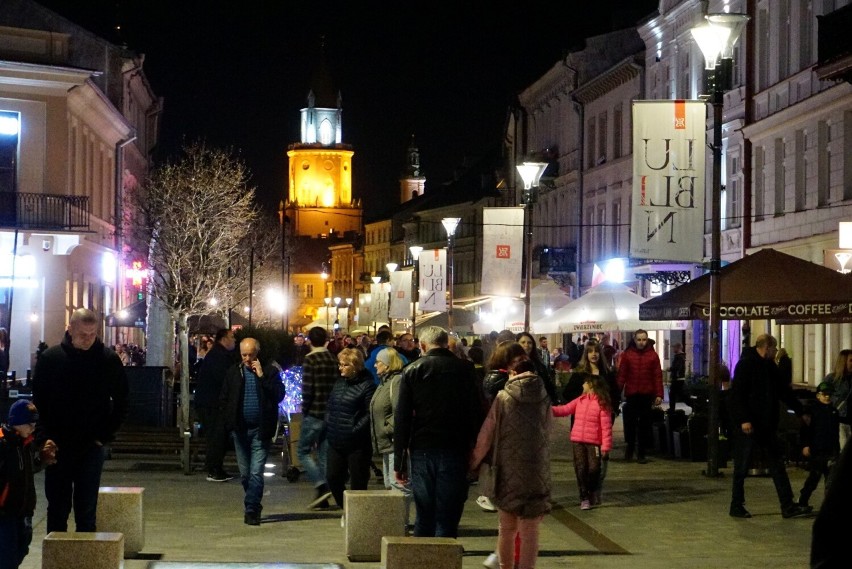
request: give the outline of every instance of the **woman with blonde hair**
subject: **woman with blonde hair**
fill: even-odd
[[[327,402],[326,423],[328,446],[326,464],[326,476],[328,485],[338,506],[343,507],[343,494],[347,477],[350,481],[350,490],[367,490],[372,460],[372,447],[370,433],[370,402],[376,387],[371,374],[365,367],[363,353],[355,348],[344,348],[338,355],[339,367],[341,376],[333,386]]]
[[[398,351],[391,347],[380,349],[375,359],[375,366],[380,382],[375,391],[370,402],[371,428],[371,435],[374,455],[382,457],[382,472],[385,488],[389,490],[395,488],[405,495],[406,517],[407,524],[411,501],[411,489],[398,483],[393,473],[394,457],[394,447],[393,443],[394,427],[394,412],[399,394],[399,387],[404,363]]]

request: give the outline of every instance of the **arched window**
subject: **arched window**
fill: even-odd
[[[324,119],[320,124],[320,142],[325,145],[329,145],[332,144],[333,136],[333,131],[331,123],[328,119]]]

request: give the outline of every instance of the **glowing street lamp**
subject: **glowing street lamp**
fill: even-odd
[[[447,279],[449,296],[448,313],[448,326],[449,332],[453,332],[454,326],[453,313],[454,291],[454,234],[462,218],[455,218],[447,217],[442,219],[442,223],[447,233],[448,243],[448,260],[447,258],[448,270]]]
[[[709,95],[704,96],[713,107],[713,136],[712,151],[713,155],[712,176],[713,181],[711,207],[711,250],[709,271],[710,277],[709,353],[709,370],[710,382],[709,399],[707,468],[705,474],[711,477],[718,476],[719,407],[721,337],[720,300],[721,236],[721,163],[724,93],[732,87],[733,47],[749,18],[746,14],[723,13],[705,15],[705,22],[691,29],[692,35],[705,57],[707,76],[712,83]]]
[[[412,256],[413,262],[414,277],[412,280],[412,291],[411,295],[412,301],[412,336],[416,339],[416,305],[419,295],[419,255],[423,252],[423,247],[414,245],[409,247],[409,250]]]
[[[534,205],[537,200],[537,189],[539,185],[540,179],[548,164],[541,162],[532,162],[526,161],[516,167],[524,183],[523,201],[527,218],[526,222],[527,230],[525,236],[525,288],[524,305],[525,309],[524,318],[524,331],[529,332],[531,311],[532,252],[534,219]]]

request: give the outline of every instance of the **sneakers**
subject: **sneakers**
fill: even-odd
[[[800,517],[808,515],[811,512],[812,508],[807,508],[795,503],[782,510],[782,517],[786,519]]]
[[[253,512],[247,512],[244,516],[244,524],[254,526],[259,526],[261,522],[260,521],[260,514]]]
[[[583,510],[591,510],[592,506],[590,500],[582,500],[580,505],[580,509]]]
[[[810,513],[812,512],[814,508],[806,502],[804,502],[800,500],[798,503],[799,507],[805,510],[806,513]]]
[[[489,512],[496,512],[497,508],[493,504],[487,496],[481,495],[476,500],[477,505],[483,510]]]
[[[737,518],[750,518],[753,516],[741,505],[731,505],[729,512],[729,516]]]
[[[223,470],[218,471],[209,473],[206,480],[212,482],[226,482],[235,478]]]
[[[328,500],[332,497],[332,494],[325,483],[316,488],[316,494],[315,498],[308,506],[309,509],[327,509],[329,506]]]
[[[486,559],[483,563],[483,567],[484,566],[489,569],[500,569],[499,559],[496,553],[491,553]]]

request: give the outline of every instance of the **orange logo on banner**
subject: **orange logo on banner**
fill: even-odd
[[[674,103],[675,116],[674,123],[674,128],[677,130],[682,130],[686,128],[686,106],[684,100],[675,100]]]
[[[496,252],[496,258],[503,258],[507,259],[511,258],[511,245],[497,245]]]

